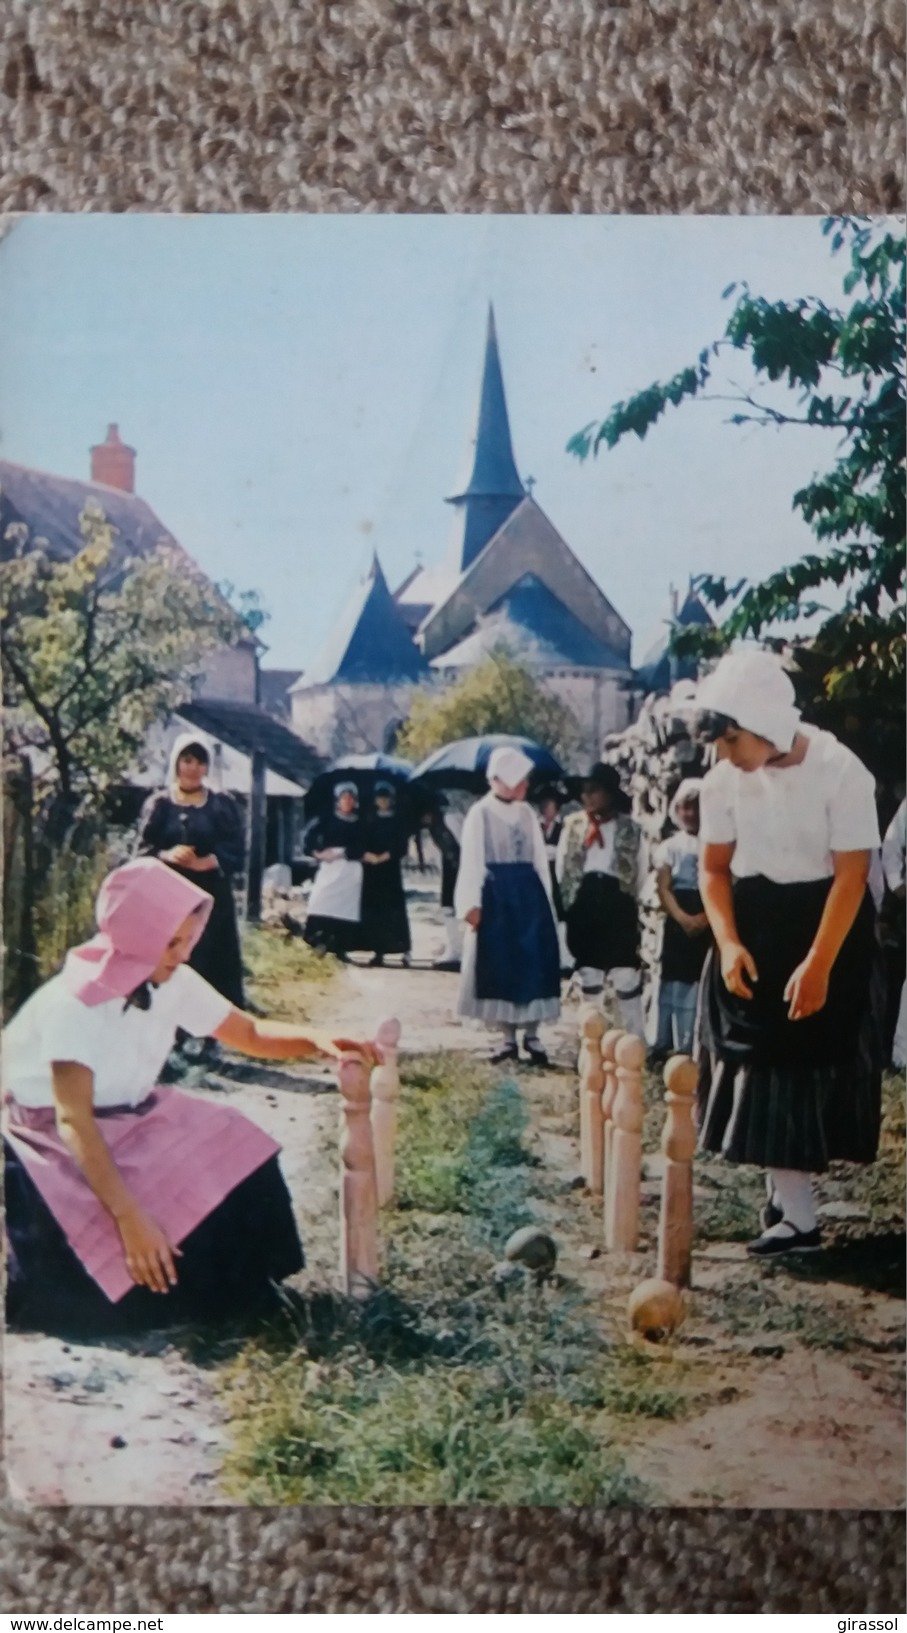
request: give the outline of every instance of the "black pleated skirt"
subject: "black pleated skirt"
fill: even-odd
[[[812,942],[831,881],[777,887],[764,880],[745,880],[735,887],[735,908],[741,941],[753,952],[760,977],[753,1000],[732,999],[723,986],[716,951],[710,952],[701,979],[697,1023],[699,1078],[696,1104],[700,1147],[734,1162],[820,1173],[835,1159],[868,1164],[877,1154],[881,1119],[882,1027],[885,999],[884,971],[873,935],[871,903],[865,903],[835,965],[826,1006],[807,1021],[788,1022],[782,988]]]

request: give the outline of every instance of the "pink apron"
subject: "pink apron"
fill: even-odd
[[[95,1112],[97,1125],[130,1192],[177,1246],[235,1187],[280,1150],[278,1143],[238,1111],[202,1100],[175,1089],[159,1086],[137,1107]],[[112,1219],[99,1202],[59,1136],[53,1108],[24,1108],[7,1098],[3,1131],[81,1262],[111,1302],[116,1302],[135,1286],[126,1267],[121,1237]]]

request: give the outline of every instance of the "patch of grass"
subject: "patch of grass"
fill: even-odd
[[[797,1287],[789,1287],[785,1279],[770,1273],[756,1282],[732,1281],[720,1293],[722,1325],[733,1335],[789,1334],[805,1346],[842,1352],[857,1349],[860,1344],[859,1332],[838,1309],[830,1308],[825,1300],[802,1298]]]
[[[398,1149],[399,1207],[385,1216],[384,1287],[363,1304],[322,1293],[302,1296],[294,1317],[241,1351],[227,1372],[225,1388],[236,1441],[227,1469],[230,1492],[256,1502],[609,1504],[646,1501],[644,1488],[626,1475],[617,1442],[620,1422],[630,1416],[671,1417],[682,1411],[682,1396],[660,1362],[611,1352],[597,1299],[568,1283],[498,1289],[489,1275],[510,1230],[532,1218],[533,1156],[526,1143],[528,1116],[518,1087],[480,1066],[439,1054],[406,1063],[402,1081]]]
[[[249,996],[257,1008],[273,1019],[291,1020],[306,1016],[306,996],[312,997],[327,984],[337,966],[333,959],[317,957],[305,942],[273,926],[246,927],[242,937],[243,964],[247,975]]]
[[[665,1376],[674,1377],[670,1363],[657,1362],[627,1345],[614,1352],[611,1366],[604,1372],[600,1394],[600,1404],[606,1411],[620,1417],[672,1420],[686,1415],[691,1403],[688,1391],[671,1381],[665,1382]]]
[[[730,1170],[726,1165],[720,1178],[714,1172],[713,1166],[705,1159],[697,1158],[694,1168],[694,1181],[698,1187],[709,1192],[708,1196],[697,1196],[694,1207],[694,1247],[713,1242],[751,1241],[758,1232],[759,1209],[765,1200],[765,1187],[755,1170],[741,1167]]]
[[[884,1076],[882,1108],[883,1114],[879,1153],[875,1162],[862,1168],[845,1170],[849,1183],[848,1188],[853,1200],[871,1210],[874,1224],[904,1220],[904,1166],[907,1147],[907,1128],[905,1124],[905,1073],[892,1071]]]
[[[254,1433],[244,1429],[229,1471],[230,1491],[256,1503],[351,1502],[369,1504],[609,1504],[641,1501],[643,1488],[625,1474],[619,1455],[595,1435],[556,1394],[542,1390],[516,1409],[494,1376],[472,1367],[390,1375],[358,1370],[328,1377],[290,1357],[275,1371],[270,1363],[257,1371],[252,1360],[246,1375],[245,1404],[253,1412]]]
[[[402,1075],[397,1168],[397,1207],[438,1213],[469,1213],[481,1222],[485,1239],[503,1237],[532,1217],[525,1205],[526,1185],[523,1171],[535,1162],[524,1141],[530,1120],[518,1088],[512,1081],[499,1081],[491,1071],[480,1064],[456,1062],[444,1055],[424,1057],[405,1067]]]

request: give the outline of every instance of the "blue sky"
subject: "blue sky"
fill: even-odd
[[[0,457],[68,476],[89,477],[89,450],[113,420],[138,452],[137,489],[210,576],[259,591],[272,617],[263,632],[270,665],[305,668],[377,548],[391,584],[446,553],[452,514],[443,501],[463,477],[481,373],[487,302],[494,301],[518,469],[536,480],[535,497],[632,628],[637,660],[662,613],[670,584],[701,570],[759,576],[803,552],[812,536],[791,509],[792,492],[834,456],[834,432],[728,427],[729,405],[693,403],[668,416],[641,444],[635,439],[583,466],[564,452],[569,435],[626,395],[672,373],[722,332],[730,308],[720,294],[733,279],[772,299],[813,293],[838,304],[846,262],[832,258],[817,217],[161,216],[87,214],[23,218],[0,244]],[[725,378],[748,384],[746,359],[734,356]]]

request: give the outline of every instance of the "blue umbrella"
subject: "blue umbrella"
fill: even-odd
[[[365,771],[383,774],[392,778],[408,781],[413,771],[412,763],[382,752],[344,755],[330,763],[329,770],[332,773],[339,771]]]
[[[564,780],[566,773],[550,751],[528,738],[509,734],[487,734],[481,736],[464,739],[445,745],[432,753],[411,772],[411,781],[432,783],[437,787],[463,788],[472,791],[485,785],[489,756],[498,747],[517,747],[533,761],[533,778],[555,781]]]

